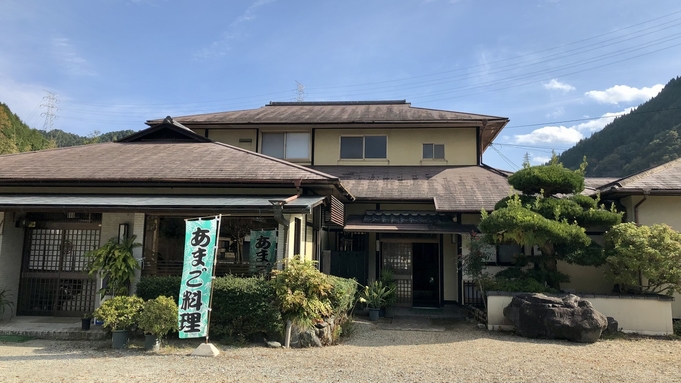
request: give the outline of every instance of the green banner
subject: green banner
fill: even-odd
[[[186,228],[183,271],[179,299],[179,309],[178,318],[180,338],[197,338],[207,336],[208,318],[215,252],[216,239],[219,217],[208,219],[186,220]]]
[[[275,230],[259,230],[257,231],[251,231],[250,236],[249,263],[249,271],[252,273],[269,273],[276,262],[276,244],[277,238]]]

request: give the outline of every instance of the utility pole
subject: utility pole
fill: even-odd
[[[45,117],[44,125],[43,126],[43,130],[50,131],[54,129],[54,121],[59,118],[55,113],[61,110],[55,105],[60,102],[57,98],[58,95],[51,92],[44,90],[48,94],[42,98],[45,103],[39,105],[42,109],[42,107],[47,108],[45,112],[41,113],[41,116]]]

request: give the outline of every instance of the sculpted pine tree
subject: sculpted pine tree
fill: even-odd
[[[581,265],[602,265],[606,260],[601,248],[586,235],[585,228],[601,231],[621,222],[622,214],[615,211],[613,206],[608,209],[593,198],[579,194],[584,190],[584,172],[586,161],[575,171],[562,167],[555,156],[548,165],[531,166],[525,161],[523,169],[510,176],[508,181],[521,195],[516,193],[499,201],[491,214],[484,212],[479,229],[486,234],[485,238],[494,244],[513,243],[541,250],[529,256],[520,255],[516,256],[516,267],[499,274],[511,278],[531,278],[551,288],[560,289],[560,282],[566,282],[570,279],[557,271],[557,261],[560,260]],[[530,263],[533,267],[522,269]]]

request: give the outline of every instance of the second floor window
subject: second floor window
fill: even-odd
[[[262,133],[262,144],[261,151],[263,154],[277,158],[286,159],[309,159],[309,141],[310,133],[299,133],[287,132],[285,133]]]
[[[387,136],[347,136],[341,138],[340,159],[387,159]]]
[[[444,144],[440,144],[424,143],[423,146],[423,159],[445,159],[444,150]]]

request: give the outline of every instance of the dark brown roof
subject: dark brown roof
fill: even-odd
[[[339,177],[343,185],[360,201],[433,201],[438,212],[478,212],[482,209],[493,210],[495,203],[509,194],[511,188],[505,175],[491,168],[484,166],[439,167],[396,166],[372,167],[346,166],[317,166],[316,169]]]
[[[650,192],[651,194],[660,193],[681,193],[681,158],[666,163],[611,182],[604,185],[599,189],[603,192],[615,193],[636,192]]]
[[[228,125],[306,124],[328,125],[351,124],[428,124],[455,127],[485,126],[482,136],[483,148],[487,147],[509,120],[504,117],[413,107],[404,100],[391,101],[359,101],[327,102],[274,102],[257,109],[224,112],[174,117],[175,121],[188,126],[213,124]],[[150,125],[159,124],[161,119],[146,121]]]
[[[53,181],[102,182],[106,181],[121,182],[127,181],[142,182],[187,182],[288,183],[298,180],[311,183],[320,182],[329,184],[339,182],[336,177],[292,163],[221,143],[207,142],[161,142],[156,141],[147,143],[105,143],[7,155],[0,156],[0,185],[13,181],[33,181],[38,182]]]

